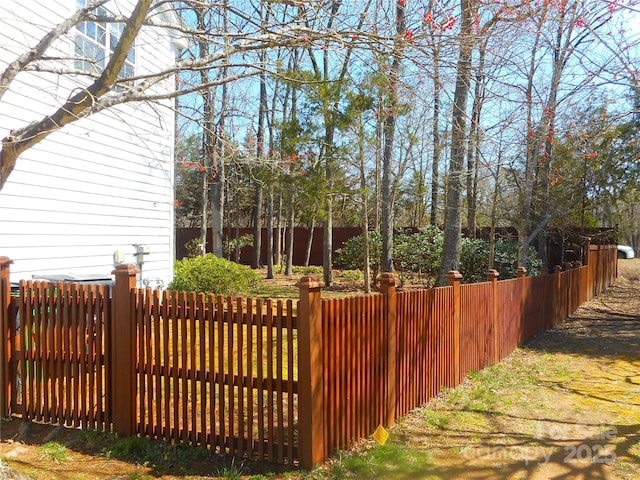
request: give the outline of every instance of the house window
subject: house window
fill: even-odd
[[[124,25],[120,23],[88,22],[81,22],[76,26],[75,45],[75,68],[94,74],[100,74],[104,69],[117,44],[124,29]],[[135,72],[135,64],[136,56],[135,47],[132,47],[118,76],[121,79],[132,77]],[[109,12],[100,6],[95,12],[98,17],[108,16]],[[89,0],[76,0],[77,8],[85,8]]]

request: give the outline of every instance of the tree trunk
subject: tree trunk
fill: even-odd
[[[274,192],[273,190],[273,186],[270,186],[268,195],[267,208],[267,230],[266,234],[267,248],[267,279],[274,279],[274,234],[273,230],[274,226],[273,217],[274,204],[273,197]]]
[[[220,116],[216,132],[217,138],[216,142],[217,150],[212,167],[210,189],[211,205],[212,227],[212,252],[219,258],[223,258],[223,230],[224,226],[225,180],[225,154],[224,138],[225,133],[228,98],[228,88],[226,83],[223,83],[222,88],[220,111]],[[227,75],[228,67],[228,58],[226,58],[221,72],[223,77]],[[225,7],[223,10],[225,28],[228,28],[228,11]]]
[[[254,222],[253,231],[252,268],[256,269],[262,267],[263,265],[261,257],[262,225],[263,194],[263,183],[258,179],[255,186],[253,216]]]
[[[439,285],[446,285],[446,272],[458,269],[460,253],[461,205],[462,182],[465,154],[466,111],[471,73],[471,56],[473,40],[472,27],[473,0],[461,0],[461,22],[460,45],[453,105],[450,166],[447,184],[447,193],[445,214],[444,241],[439,280]]]
[[[221,259],[223,256],[224,200],[225,164],[224,160],[225,156],[224,142],[222,138],[225,126],[226,109],[228,96],[226,83],[222,88],[221,109],[219,124],[216,130],[217,138],[216,143],[217,151],[214,156],[211,175],[210,188],[212,227],[212,253]]]
[[[499,153],[496,171],[491,211],[489,245],[489,252],[488,269],[494,269],[495,259],[495,245],[496,243],[495,234],[497,218],[497,204],[499,189],[500,161],[501,154]]]
[[[260,76],[259,101],[258,122],[258,126],[256,138],[256,159],[257,165],[256,170],[261,171],[262,163],[264,154],[265,134],[265,124],[267,112],[267,98],[266,75],[264,72],[266,61],[266,51],[260,52],[260,64],[262,65],[263,71]],[[262,226],[263,192],[263,181],[257,174],[255,182],[255,187],[253,217],[254,224],[253,239],[252,268],[256,269],[262,267],[261,251],[262,235],[261,236]],[[264,14],[264,22],[266,23],[269,17],[268,12]]]
[[[325,286],[331,286],[332,282],[332,250],[333,240],[332,236],[333,218],[333,200],[330,198],[331,194],[327,194],[325,201],[325,209],[326,219],[324,224],[323,239],[323,279],[325,283]]]
[[[476,220],[477,198],[478,174],[479,158],[481,153],[482,131],[480,127],[480,123],[485,91],[484,61],[485,57],[485,42],[483,42],[479,50],[479,57],[477,71],[475,77],[475,82],[471,122],[468,145],[467,160],[467,228],[469,238],[476,238]]]
[[[309,266],[313,239],[315,226],[315,217],[313,217],[308,238],[307,245],[305,260],[304,266],[307,267]]]
[[[240,238],[240,209],[236,207],[235,214],[235,219],[236,217],[235,226],[235,238],[238,239]],[[235,262],[238,263],[240,262],[241,252],[240,243],[236,241],[235,252]]]
[[[333,265],[332,261],[333,243],[333,189],[334,181],[333,177],[334,173],[334,153],[333,148],[335,128],[333,121],[332,113],[325,113],[325,176],[328,190],[325,196],[325,213],[326,217],[324,225],[323,246],[323,279],[326,287],[332,286],[333,278]]]
[[[396,110],[398,102],[397,91],[399,84],[399,74],[404,50],[406,26],[405,21],[405,3],[398,2],[396,8],[396,38],[394,44],[394,51],[390,74],[389,97],[389,103],[384,123],[384,141],[382,181],[382,217],[381,221],[382,249],[381,268],[382,272],[393,272],[393,260],[392,256],[393,246],[393,218],[391,185],[393,149],[397,114]]]
[[[276,220],[275,253],[274,264],[280,267],[282,266],[282,242],[283,230],[282,213],[283,207],[282,192],[278,196],[278,207]]]
[[[325,209],[326,219],[323,240],[323,269],[325,286],[329,287],[332,283],[332,257],[333,245],[332,238],[333,216],[333,192],[334,174],[335,150],[334,142],[336,123],[336,114],[340,110],[339,105],[342,95],[342,82],[347,76],[353,47],[348,46],[338,76],[332,79],[330,75],[333,65],[329,46],[327,43],[322,54],[322,71],[316,60],[312,48],[308,48],[309,54],[315,74],[326,82],[335,82],[337,88],[330,98],[323,100],[325,134],[324,139],[325,164],[326,168],[325,173],[328,191],[325,197]],[[334,22],[339,20],[338,12],[343,3],[342,0],[335,0],[330,3],[330,12],[326,26],[327,30],[332,30]],[[360,30],[365,22],[372,0],[368,0],[360,14],[356,30]]]
[[[361,210],[362,214],[362,227],[363,249],[363,266],[364,288],[364,293],[371,293],[370,255],[368,217],[368,197],[366,179],[364,139],[365,139],[364,124],[361,115],[359,121],[358,152],[360,175],[360,187],[362,194],[362,206]]]
[[[223,228],[224,206],[224,164],[221,160],[214,163],[213,167],[214,171],[214,177],[210,184],[211,209],[212,225],[212,253],[221,259],[223,256]],[[222,149],[221,154],[225,151]]]
[[[288,227],[287,236],[287,245],[286,266],[286,270],[285,274],[290,277],[293,273],[292,268],[293,264],[294,236],[295,208],[295,192],[292,191],[290,196],[289,215]]]
[[[200,253],[203,257],[207,252],[207,236],[208,224],[207,207],[209,200],[208,196],[209,192],[208,187],[208,178],[206,172],[202,176],[202,204],[201,213],[200,236]]]
[[[201,256],[207,254],[208,207],[209,201],[209,176],[212,170],[216,149],[215,120],[215,114],[214,109],[216,94],[216,88],[202,90],[203,110],[202,154],[202,160],[204,169],[202,181],[202,200],[200,234],[200,240]],[[206,27],[205,15],[205,11],[203,7],[195,7],[196,16],[198,29],[204,31]],[[199,57],[203,58],[209,53],[210,45],[205,39],[201,38],[198,43]],[[200,73],[201,83],[209,83],[210,72],[204,68]]]
[[[441,143],[439,130],[440,116],[440,89],[439,64],[438,57],[434,56],[433,62],[434,74],[434,87],[433,110],[433,154],[432,169],[431,192],[431,200],[430,221],[431,225],[437,226],[437,215],[439,196],[439,174],[441,150]]]

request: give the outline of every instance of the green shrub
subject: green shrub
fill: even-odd
[[[462,238],[460,246],[461,250],[460,259],[460,272],[463,276],[463,282],[472,283],[485,281],[489,257],[489,242],[485,240]],[[494,267],[500,274],[499,279],[503,280],[516,277],[518,265],[518,254],[519,244],[515,241],[504,239],[498,239],[495,244]],[[535,249],[530,247],[526,267],[528,276],[534,276],[539,275],[542,263]]]
[[[442,251],[443,238],[442,231],[436,227],[430,226],[419,229],[417,233],[399,233],[394,238],[393,254],[394,266],[401,279],[410,274],[416,274],[421,278],[434,278],[437,273]],[[363,247],[362,236],[359,235],[348,240],[341,249],[337,249],[336,265],[348,269],[363,269]],[[370,262],[372,279],[376,278],[380,270],[380,261],[382,246],[381,235],[377,232],[369,232],[370,244]]]
[[[486,273],[488,269],[489,251],[489,243],[483,240],[468,238],[462,238],[460,244],[460,255],[459,270],[463,277],[462,280],[465,283],[472,283],[481,282],[486,280]],[[501,272],[500,279],[505,279]]]
[[[344,243],[343,247],[336,251],[335,263],[336,267],[351,270],[362,270],[364,267],[363,244],[363,238],[361,234],[351,238]],[[380,270],[380,263],[382,247],[382,238],[379,232],[370,231],[368,236],[369,238],[369,249],[370,257],[369,261],[371,280],[375,281]]]
[[[200,242],[200,238],[193,238],[184,245],[187,252],[186,256],[189,258],[194,258],[202,255],[202,245]]]
[[[260,286],[260,277],[249,268],[227,260],[219,258],[212,254],[208,254],[204,256],[193,258],[187,258],[175,262],[174,271],[174,278],[167,288],[172,290],[189,291],[227,295],[247,295],[255,291]]]
[[[394,267],[402,282],[407,276],[416,275],[427,285],[431,285],[438,275],[443,246],[443,232],[435,226],[427,226],[414,233],[400,233],[395,236],[393,251]],[[465,283],[485,282],[489,256],[489,242],[485,240],[462,238],[460,246],[461,251],[459,269]],[[495,246],[494,267],[500,274],[499,279],[515,278],[517,272],[519,243],[511,240],[498,239]],[[359,235],[348,240],[341,249],[337,249],[336,266],[348,269],[361,269],[363,264],[362,245],[362,236]],[[371,267],[372,279],[376,278],[380,269],[381,237],[378,232],[370,232]],[[540,274],[542,263],[534,248],[530,248],[526,267],[528,275],[533,276]]]
[[[394,266],[401,277],[407,274],[416,274],[420,278],[427,281],[428,284],[437,277],[442,254],[443,242],[443,233],[438,227],[432,226],[428,226],[419,229],[417,233],[402,233],[397,235],[394,239],[394,249],[393,253],[394,261]]]
[[[362,235],[358,235],[351,238],[345,242],[342,248],[336,250],[335,265],[340,268],[353,270],[358,269],[362,269],[364,265],[363,252],[363,239]],[[379,232],[369,231],[370,264],[371,268],[378,270],[380,261],[382,246],[382,238]]]

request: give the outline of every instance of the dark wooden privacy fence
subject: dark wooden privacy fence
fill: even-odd
[[[591,246],[587,265],[572,264],[538,277],[527,277],[522,268],[517,279],[498,281],[497,272],[489,270],[486,282],[461,286],[458,272],[448,272],[449,286],[417,291],[396,291],[394,274],[382,274],[379,294],[338,299],[321,299],[321,280],[312,276],[300,279],[298,302],[253,298],[231,298],[189,293],[136,289],[133,265],[118,266],[114,288],[73,284],[23,281],[15,296],[11,296],[9,280],[10,259],[0,257],[0,326],[7,341],[0,344],[0,416],[16,415],[45,422],[117,431],[120,435],[142,435],[174,442],[187,442],[234,455],[311,467],[373,432],[378,425],[392,426],[396,418],[426,402],[444,388],[457,386],[468,373],[496,363],[533,336],[563,321],[579,306],[614,283],[618,256],[615,247]]]

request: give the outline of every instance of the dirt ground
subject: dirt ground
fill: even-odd
[[[620,261],[618,280],[613,288],[582,307],[563,325],[538,337],[497,366],[487,369],[403,418],[392,428],[389,443],[381,448],[371,439],[363,441],[351,452],[344,452],[321,468],[311,472],[277,471],[275,466],[244,463],[239,469],[219,456],[182,450],[173,461],[170,452],[157,447],[145,456],[134,452],[141,444],[118,445],[98,435],[88,435],[77,430],[34,424],[25,429],[18,418],[0,421],[0,478],[49,479],[140,479],[265,478],[530,479],[640,479],[640,259]]]

